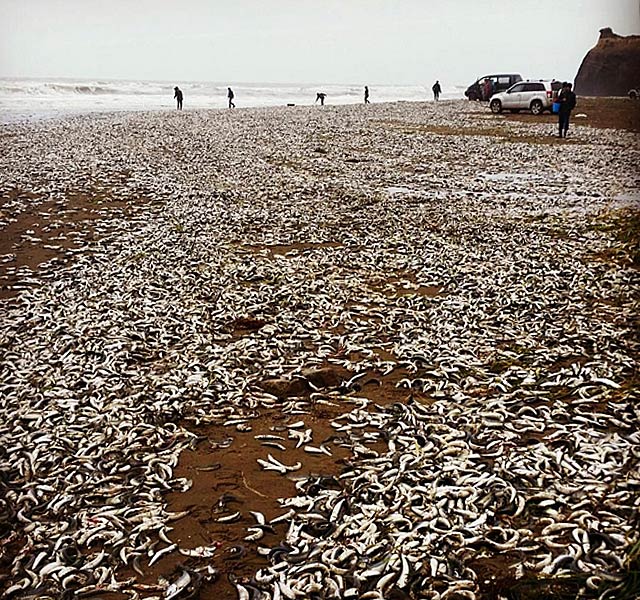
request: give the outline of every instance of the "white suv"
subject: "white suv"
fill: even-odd
[[[526,80],[515,84],[505,91],[493,95],[490,100],[490,107],[493,113],[499,113],[506,109],[516,113],[522,110],[530,110],[532,114],[537,115],[541,114],[546,110],[552,111],[552,104],[558,92],[561,88],[561,82],[553,80],[535,80],[537,81]]]

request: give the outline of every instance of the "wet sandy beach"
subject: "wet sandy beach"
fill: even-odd
[[[458,101],[357,106],[115,114],[6,126],[0,133],[6,151],[0,159],[0,382],[0,590],[9,598],[228,598],[322,597],[369,598],[535,598],[543,592],[569,598],[629,593],[628,575],[637,565],[640,487],[637,388],[638,192],[640,152],[632,106],[617,103],[607,118],[605,106],[589,99],[566,140],[557,140],[553,116],[493,115],[482,105]]]

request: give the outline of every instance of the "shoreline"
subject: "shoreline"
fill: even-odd
[[[135,114],[175,113],[180,112],[184,113],[197,112],[224,112],[230,110],[225,106],[198,106],[191,108],[187,105],[185,109],[178,112],[173,105],[153,108],[89,109],[83,109],[64,111],[57,111],[53,114],[35,115],[31,116],[19,115],[11,120],[1,120],[6,117],[0,110],[0,126],[4,127],[17,124],[25,124],[46,121],[56,121],[86,116],[109,116]],[[273,109],[326,108],[365,105],[360,101],[333,104],[329,102],[323,107],[316,103],[288,105],[284,104],[239,106],[233,110],[239,111]],[[371,102],[371,105],[390,105],[406,103],[411,104],[418,104],[434,102],[433,99],[426,98],[422,100],[402,100]],[[442,99],[438,102],[454,102],[461,101],[461,98]]]
[[[574,112],[572,119],[573,125],[585,125],[600,129],[620,129],[636,133],[640,132],[640,118],[639,101],[623,97],[592,97],[578,96],[578,108]],[[152,108],[94,109],[79,109],[75,111],[54,111],[54,114],[28,115],[18,115],[5,121],[7,115],[0,112],[0,126],[4,131],[8,127],[33,123],[52,122],[85,117],[114,117],[118,115],[153,114],[161,113],[167,115],[179,112],[188,113],[227,112],[229,108],[221,107],[199,106],[178,111],[172,106]],[[486,108],[485,112],[487,120],[499,121],[500,119],[513,120],[533,124],[555,122],[558,117],[549,113],[535,116],[523,111],[513,115],[506,111],[500,115],[493,115],[485,103],[471,102],[464,98],[443,98],[439,103],[456,103],[462,107],[475,105],[482,113],[482,107]],[[324,108],[316,103],[289,106],[285,104],[240,106],[232,110],[247,111],[260,111],[266,109],[277,109]],[[417,105],[434,103],[433,99],[427,97],[422,100],[401,100],[376,102],[372,101],[369,106]],[[326,108],[365,106],[362,102],[354,101],[336,104],[327,103]],[[588,113],[583,121],[585,109]]]
[[[0,535],[15,534],[0,552],[0,567],[24,569],[42,551],[48,563],[61,559],[49,542],[70,534],[82,556],[74,564],[79,589],[83,565],[106,552],[118,583],[99,592],[120,599],[127,590],[145,597],[162,594],[186,572],[203,599],[238,597],[230,575],[242,586],[257,586],[256,569],[269,563],[257,547],[279,548],[286,538],[296,551],[277,554],[287,585],[302,585],[305,544],[321,552],[363,543],[357,525],[369,519],[385,552],[370,563],[398,555],[398,576],[390,575],[387,592],[399,585],[403,555],[412,581],[440,592],[457,583],[480,599],[503,593],[578,592],[593,571],[582,569],[570,583],[556,546],[576,548],[584,565],[596,554],[608,576],[625,577],[619,565],[637,541],[631,490],[622,473],[637,437],[638,419],[631,411],[638,346],[633,340],[634,234],[623,217],[639,211],[614,200],[621,191],[637,189],[638,135],[572,124],[569,143],[552,139],[555,120],[492,115],[478,104],[444,101],[331,107],[314,111],[240,110],[129,113],[8,127],[10,149],[2,159],[2,231],[13,231],[0,254],[29,257],[38,244],[60,244],[55,254],[68,262],[48,261],[13,298],[0,301],[6,313],[0,362],[6,394],[0,421],[14,454],[0,457],[9,502]],[[577,532],[594,530],[613,540],[607,553]],[[335,567],[360,573],[374,567],[346,558]],[[253,512],[270,520],[292,509],[294,514],[268,528]],[[292,470],[264,469],[269,453]],[[466,574],[451,572],[445,556],[456,556]],[[431,561],[422,569],[412,543]],[[425,516],[431,505],[439,505],[440,516]],[[0,578],[0,591],[19,582]],[[557,522],[560,529],[543,535],[541,530]],[[324,586],[333,578],[319,570]]]

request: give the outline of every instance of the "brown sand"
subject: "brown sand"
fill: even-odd
[[[640,132],[640,99],[633,100],[629,98],[612,98],[578,97],[576,108],[573,112],[572,120],[574,124],[586,125],[594,128],[609,129],[617,129],[635,132]],[[520,113],[512,114],[503,112],[507,119],[530,123],[546,122],[553,123],[557,122],[557,116],[546,112],[542,115],[536,116],[524,111]],[[584,118],[576,117],[580,114],[587,114]]]
[[[0,261],[0,299],[10,298],[18,294],[20,289],[27,286],[24,281],[25,273],[37,271],[39,265],[51,260],[55,260],[64,265],[85,245],[106,232],[103,226],[98,234],[93,223],[108,216],[121,215],[128,216],[143,209],[147,202],[139,197],[129,201],[109,199],[102,193],[66,193],[64,199],[49,200],[14,188],[0,195],[0,220],[9,222],[0,232],[0,256],[15,255],[11,260]],[[14,219],[7,208],[7,204],[17,199],[26,200],[31,206]]]

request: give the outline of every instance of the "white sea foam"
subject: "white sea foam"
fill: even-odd
[[[166,110],[174,108],[173,87],[178,84],[184,94],[184,109],[223,108],[227,106],[227,84],[203,82],[169,82],[149,81],[0,78],[0,123],[22,120],[30,120],[93,112],[152,110]],[[280,106],[288,104],[309,105],[314,103],[317,91],[327,93],[326,104],[347,104],[363,102],[364,85],[314,84],[240,84],[230,84],[234,91],[236,107]],[[421,101],[432,99],[431,84],[420,86],[369,85],[371,102]],[[462,98],[464,86],[444,86],[442,99]]]

